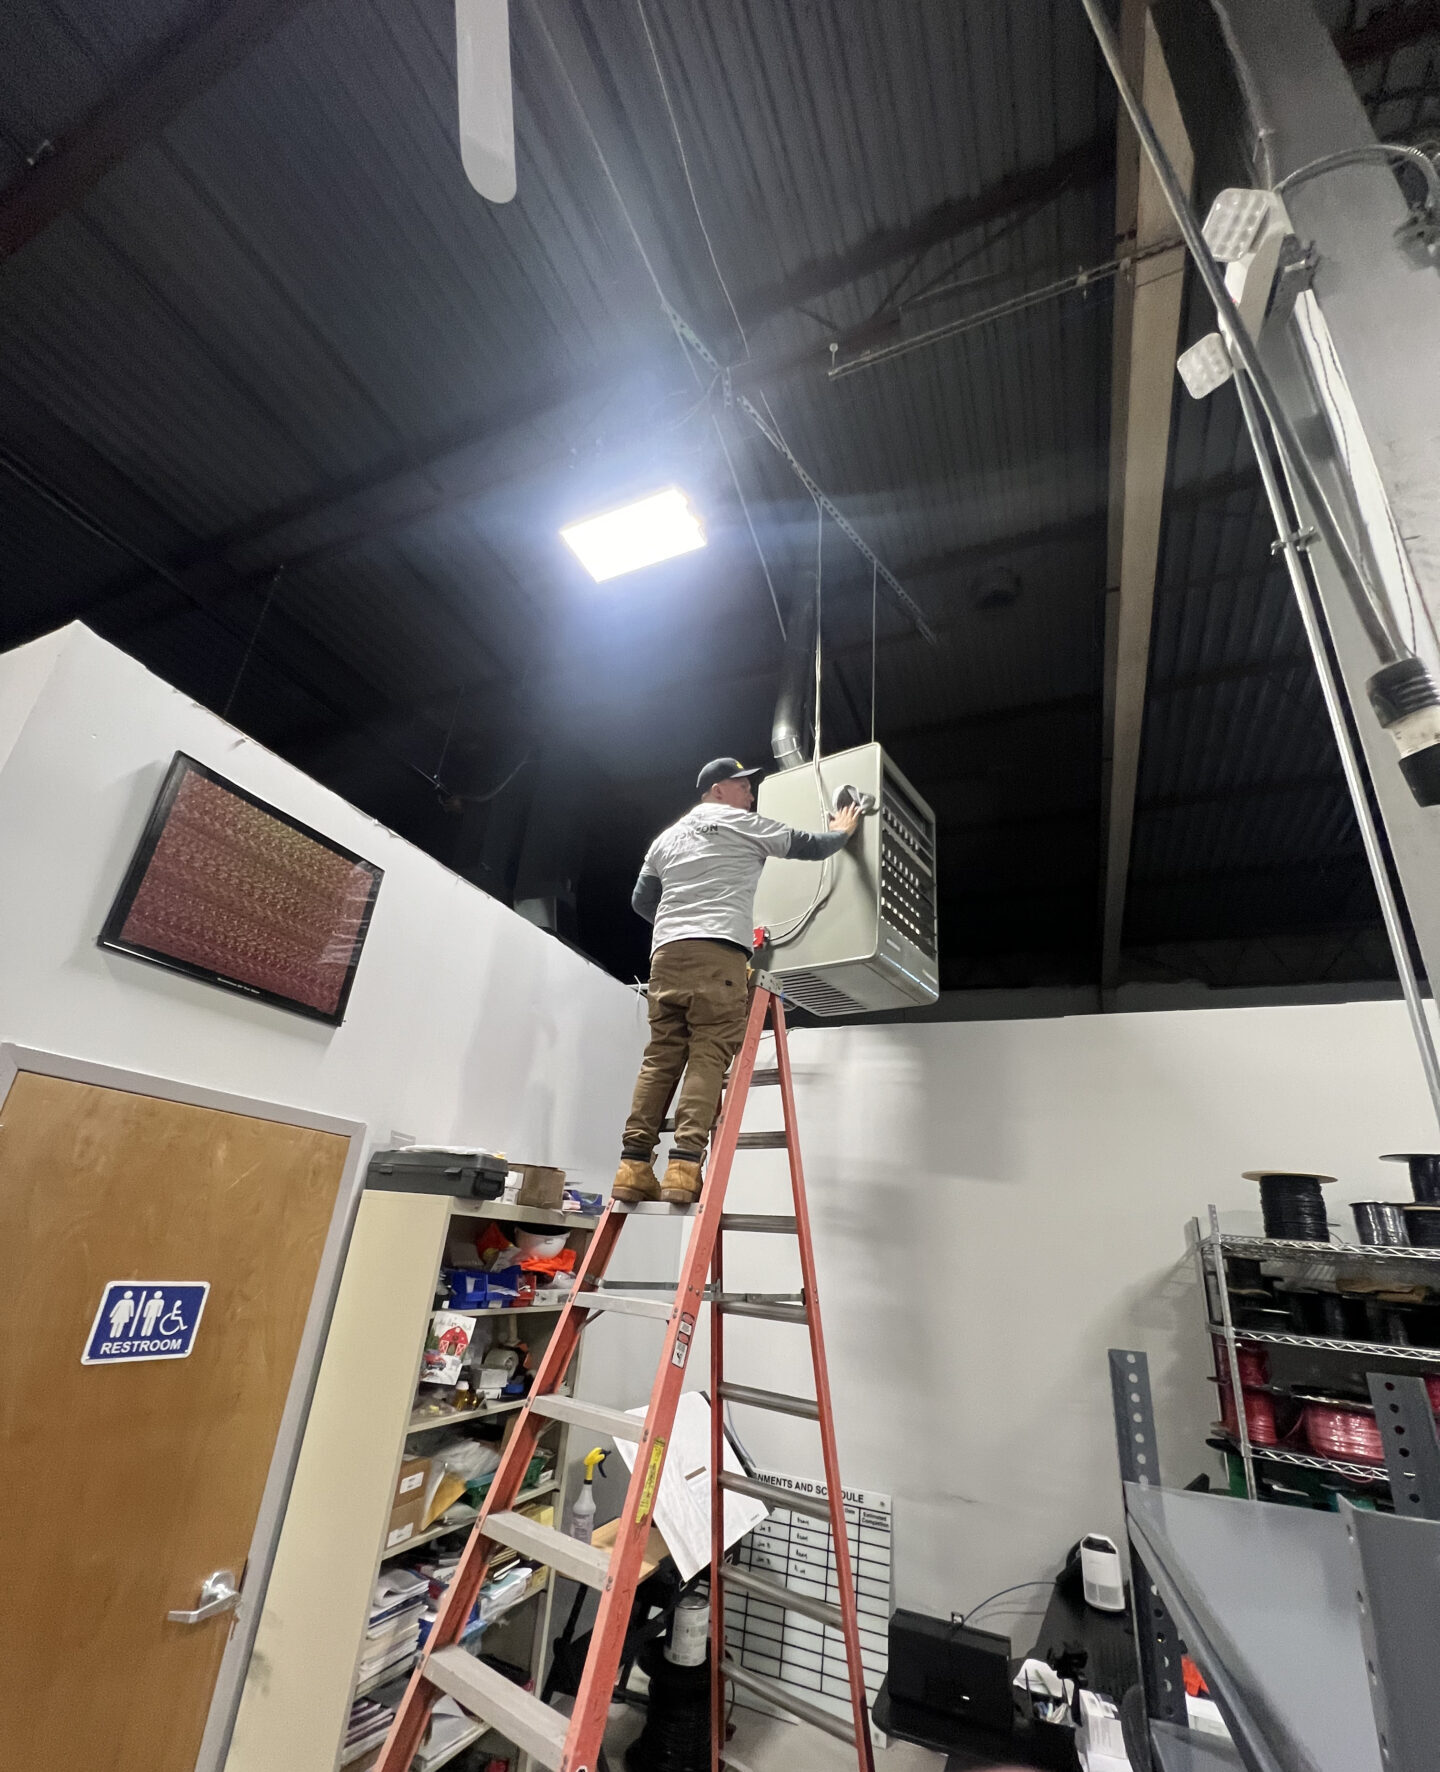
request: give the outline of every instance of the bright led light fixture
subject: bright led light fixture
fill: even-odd
[[[1261,230],[1279,204],[1273,193],[1265,190],[1231,187],[1219,192],[1213,202],[1203,228],[1204,237],[1216,259],[1224,264],[1238,260],[1254,248]]]
[[[700,518],[681,489],[671,487],[561,529],[560,536],[598,582],[704,547],[707,539]]]
[[[1182,353],[1177,362],[1178,371],[1189,393],[1197,400],[1203,399],[1231,378],[1233,368],[1228,350],[1221,335],[1217,332],[1206,335]]]

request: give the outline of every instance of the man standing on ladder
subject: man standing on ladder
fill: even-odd
[[[752,778],[762,772],[728,756],[708,763],[698,776],[699,804],[655,839],[646,855],[632,897],[632,908],[654,926],[648,996],[650,1034],[623,1137],[622,1159],[611,1192],[620,1201],[662,1200],[679,1206],[696,1202],[701,1191],[701,1167],[728,1066],[744,1037],[747,1003],[747,965],[752,949],[754,899],[765,861],[771,856],[820,862],[843,848],[860,823],[853,806],[832,814],[826,833],[802,831],[755,814]],[[653,1158],[663,1119],[683,1071],[685,1079],[676,1108],[675,1143],[662,1185],[654,1173]]]

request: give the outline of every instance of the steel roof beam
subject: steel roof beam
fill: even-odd
[[[0,260],[16,252],[62,214],[78,205],[105,174],[137,147],[157,136],[184,108],[245,59],[308,0],[233,0],[209,9],[209,23],[172,36],[124,86],[101,101],[77,126],[57,138],[32,145],[28,165],[0,193]]]
[[[1110,511],[1106,607],[1102,778],[1101,987],[1103,994],[1118,985],[1125,906],[1168,459],[1172,400],[1184,287],[1185,249],[1178,247],[1137,263],[1132,276],[1116,282],[1111,426]],[[1147,0],[1122,0],[1121,49],[1182,180],[1189,186],[1194,161]],[[1116,234],[1133,236],[1137,250],[1173,237],[1173,224],[1162,193],[1130,127],[1122,121],[1117,148]]]
[[[1217,806],[1241,805],[1275,797],[1294,796],[1321,791],[1332,791],[1338,800],[1345,797],[1345,781],[1338,768],[1268,781],[1253,781],[1138,800],[1137,817]],[[979,837],[1011,831],[1094,823],[1099,801],[1092,800],[1078,805],[1045,808],[1028,813],[993,817],[951,818],[937,812],[938,823],[948,842],[963,837]],[[944,788],[954,778],[937,771],[907,771],[907,775],[919,788]]]
[[[1293,882],[1297,908],[1315,900],[1321,888],[1338,886],[1345,898],[1362,895],[1374,903],[1374,886],[1363,851],[1337,850],[1294,862],[1234,865],[1137,876],[1133,883],[1137,893],[1192,886],[1212,887],[1227,882]],[[1041,878],[1032,873],[1022,882],[940,887],[939,903],[954,905],[976,900],[1018,898],[1073,898],[1082,888],[1081,881],[1051,876]],[[1185,937],[1141,938],[1140,946],[1155,946],[1157,941],[1181,940]]]
[[[1057,716],[1092,717],[1102,704],[1099,691],[1078,691],[1070,695],[963,712],[942,719],[905,726],[883,723],[878,734],[887,746],[912,739],[946,735]],[[1309,653],[1295,652],[1186,672],[1151,681],[1147,690],[1152,699],[1190,693],[1236,682],[1262,680],[1314,669]],[[725,696],[759,685],[772,690],[776,674],[776,666],[707,678],[707,688]],[[531,683],[533,693],[573,708],[578,706],[583,683],[574,680],[541,679]],[[446,714],[454,703],[455,687],[420,702],[405,704],[404,712]],[[869,657],[867,642],[829,649],[831,661],[854,661]],[[657,694],[692,679],[682,676],[651,681],[651,690]],[[896,635],[896,641],[914,644],[914,634]]]
[[[515,476],[515,450],[538,431],[554,430],[573,403],[611,397],[618,380],[641,372],[643,363],[629,360],[611,367],[589,386],[550,383],[471,430],[453,435],[440,448],[402,464],[388,463],[371,476],[358,476],[295,504],[275,511],[235,533],[215,538],[177,566],[186,578],[245,559],[242,576],[251,580],[268,575],[282,561],[292,572],[316,558],[317,546],[291,537],[305,525],[325,526],[329,533],[318,551],[329,556],[481,495],[496,486],[496,463],[502,480]],[[936,245],[1065,189],[1096,180],[1106,171],[1112,138],[1106,135],[1041,166],[998,182],[976,196],[939,206],[914,228],[880,230],[848,254],[810,266],[801,280],[808,292],[826,293],[913,254],[920,244]],[[748,324],[758,324],[785,311],[790,299],[782,286],[751,299]],[[113,597],[125,597],[138,587],[132,577],[71,610],[81,617],[102,611]]]
[[[819,299],[916,255],[1070,189],[1089,188],[1112,176],[1115,137],[1108,131],[1072,147],[1046,163],[1012,173],[971,196],[946,200],[912,223],[876,231],[843,252],[815,259],[738,301],[740,317],[747,328],[756,327],[799,304]]]

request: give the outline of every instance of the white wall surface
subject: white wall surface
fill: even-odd
[[[0,659],[0,1037],[249,1095],[361,1119],[381,1146],[395,1129],[423,1142],[476,1141],[520,1159],[558,1164],[584,1185],[607,1187],[643,1037],[643,1006],[618,982],[77,625]],[[95,942],[175,750],[181,750],[386,870],[343,1026],[337,1029],[96,947]]]
[[[1181,1483],[1219,1463],[1202,1441],[1215,1412],[1201,1302],[1183,1224],[1210,1204],[1258,1215],[1258,1191],[1239,1172],[1271,1166],[1336,1174],[1330,1216],[1353,1231],[1345,1200],[1410,1196],[1404,1168],[1376,1161],[1382,1151],[1440,1147],[1401,1004],[1396,1002],[957,1024],[920,1024],[797,1031],[791,1042],[844,1480],[895,1495],[897,1603],[944,1616],[1012,1583],[1048,1577],[1083,1530],[1120,1531],[1106,1349],[1114,1345],[1149,1353],[1165,1481]],[[810,1395],[804,1331],[731,1318],[726,1327],[728,1377]],[[737,1409],[735,1421],[761,1464],[819,1476],[814,1429],[783,1417]],[[793,1287],[794,1261],[771,1237],[729,1237],[726,1290]],[[783,1210],[784,1156],[740,1155],[730,1200],[735,1210]],[[747,1128],[779,1124],[777,1090],[754,1095]],[[1011,1618],[998,1606],[986,1616],[1021,1639],[1039,1620]]]
[[[0,656],[0,767],[6,761],[65,645],[66,633],[62,630]]]
[[[644,1035],[644,1010],[632,991],[179,693],[78,624],[0,658],[0,1039],[350,1118],[368,1125],[370,1146],[387,1145],[396,1130],[421,1142],[478,1143],[522,1160],[560,1165],[580,1184],[607,1192]],[[96,947],[95,942],[175,751],[180,750],[386,870],[342,1027],[334,1028]],[[307,1440],[264,1618],[236,1752],[241,1763],[273,1764],[271,1735],[306,1698],[287,1659],[310,1572],[326,1561],[352,1612],[371,1579],[379,1534],[351,1530],[359,1495],[357,1455],[330,1471],[338,1502],[326,1502],[324,1462],[336,1443],[335,1409],[322,1374],[316,1441]],[[586,1343],[586,1395],[628,1405],[647,1396],[656,1356],[624,1330]],[[292,1744],[295,1766],[329,1767],[348,1702],[342,1689],[327,1689]],[[651,1222],[631,1232],[629,1273],[673,1270],[678,1227]],[[386,1494],[399,1455],[405,1396],[374,1466]],[[327,1650],[340,1658],[342,1687],[354,1653],[354,1630]],[[414,1326],[393,1356],[412,1373],[419,1346]],[[366,1276],[384,1290],[383,1252],[370,1248]],[[393,1252],[392,1280],[409,1256],[401,1238]]]
[[[804,1030],[792,1042],[845,1479],[896,1496],[897,1601],[943,1615],[1010,1583],[1047,1576],[1084,1529],[1118,1530],[1118,1501],[1105,1348],[1138,1345],[1151,1355],[1165,1478],[1182,1482],[1215,1461],[1201,1444],[1212,1413],[1204,1322],[1182,1226],[1209,1203],[1253,1211],[1258,1199],[1242,1168],[1316,1168],[1342,1177],[1331,1201],[1403,1195],[1404,1171],[1375,1161],[1381,1150],[1440,1147],[1398,1002]],[[642,1008],[625,988],[79,628],[0,659],[0,1037],[364,1120],[382,1143],[395,1128],[426,1141],[480,1140],[606,1186],[643,1036]],[[336,1030],[100,950],[93,944],[174,750],[181,749],[387,869],[344,1027]],[[803,1331],[730,1319],[727,1370],[738,1381],[803,1392],[809,1384]],[[625,1406],[644,1400],[653,1374],[651,1340],[630,1322],[586,1348],[585,1394]],[[760,1461],[818,1475],[812,1428],[745,1410],[736,1417]],[[729,1238],[728,1290],[793,1287],[793,1258],[768,1237]],[[738,1159],[731,1202],[736,1210],[783,1210],[784,1156],[748,1152]],[[674,1268],[673,1226],[651,1223],[624,1238],[615,1277],[657,1277]],[[748,1126],[778,1124],[777,1091],[756,1093]],[[705,1382],[704,1348],[697,1348],[690,1382]]]

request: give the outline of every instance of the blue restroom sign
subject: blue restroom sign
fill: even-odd
[[[167,1282],[120,1280],[107,1283],[82,1356],[83,1365],[186,1358],[190,1354],[209,1290],[209,1282]]]

